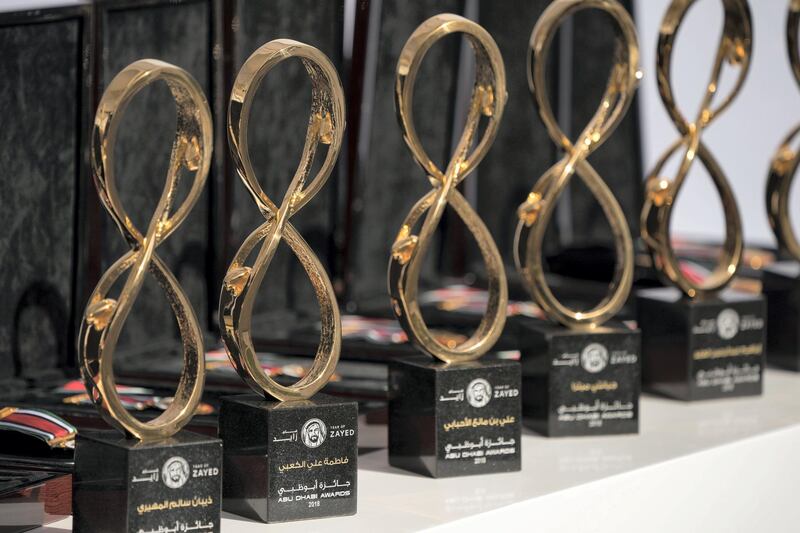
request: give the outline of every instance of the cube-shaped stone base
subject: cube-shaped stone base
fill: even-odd
[[[81,431],[76,439],[75,460],[75,473],[73,479],[73,531],[78,532],[122,532],[159,531],[164,528],[186,531],[201,525],[202,531],[219,532],[222,490],[222,443],[219,439],[183,431],[168,439],[156,441],[142,441],[124,438],[118,431]]]
[[[358,403],[319,394],[306,401],[282,402],[268,401],[254,393],[223,398],[219,421],[220,436],[224,443],[224,462],[223,507],[225,511],[268,523],[351,515],[356,513],[358,418]]]
[[[521,469],[520,454],[521,413],[520,394],[520,363],[487,358],[469,363],[445,364],[421,355],[392,362],[389,376],[389,462],[393,466],[433,477],[444,477],[516,471]]]
[[[708,399],[758,395],[762,394],[762,380],[765,357],[766,309],[764,296],[730,291],[726,291],[711,299],[697,300],[684,298],[676,288],[644,289],[637,294],[638,325],[642,333],[642,381],[645,389],[679,399],[690,401]]]
[[[767,321],[770,326],[767,330],[767,338],[766,349],[767,362],[778,367],[795,371],[800,371],[800,263],[792,261],[781,261],[763,269],[763,294],[767,301]]]
[[[639,424],[639,400],[641,383],[640,333],[621,324],[601,327],[591,331],[576,331],[541,320],[527,319],[519,326],[527,331],[525,346],[522,355],[522,380],[523,424],[538,432],[551,437],[638,433]]]

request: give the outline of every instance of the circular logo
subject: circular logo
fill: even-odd
[[[591,343],[584,348],[581,354],[581,366],[587,371],[591,373],[597,373],[601,371],[607,366],[609,359],[609,354],[607,348],[601,344],[597,343]]]
[[[720,338],[726,340],[732,339],[739,332],[740,319],[739,314],[734,310],[729,308],[721,311],[716,319],[717,327],[717,332]]]
[[[323,421],[316,418],[312,418],[305,422],[301,429],[301,438],[303,443],[310,448],[315,448],[320,446],[324,442],[327,435],[327,428]]]
[[[182,487],[186,482],[188,480],[190,471],[188,462],[183,458],[179,456],[175,456],[168,459],[164,464],[161,473],[162,479],[165,485],[170,488],[175,489]]]
[[[492,388],[488,381],[482,378],[478,378],[471,381],[468,385],[466,391],[467,402],[474,407],[479,408],[488,404],[492,395]]]

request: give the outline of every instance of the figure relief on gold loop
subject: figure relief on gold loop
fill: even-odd
[[[341,322],[335,294],[330,280],[317,256],[290,222],[290,218],[318,193],[330,175],[341,147],[345,126],[344,94],[337,72],[327,56],[314,47],[292,40],[278,39],[265,44],[253,53],[243,65],[234,82],[228,110],[228,138],[237,172],[266,220],[245,239],[234,257],[223,280],[219,304],[220,327],[227,352],[239,375],[255,391],[283,401],[308,399],[325,385],[333,374],[340,355],[341,341]],[[256,297],[280,242],[286,243],[302,265],[313,287],[320,309],[321,331],[320,341],[313,364],[305,376],[290,387],[282,385],[263,372],[252,339],[252,315]],[[264,76],[281,62],[294,57],[302,62],[312,83],[312,99],[306,138],[300,162],[280,205],[275,204],[264,192],[258,181],[251,162],[247,131],[253,99]],[[327,145],[324,161],[316,175],[310,179],[318,145]]]
[[[564,157],[544,173],[519,208],[514,248],[516,266],[529,291],[549,318],[573,329],[591,329],[613,317],[625,303],[631,289],[634,271],[632,238],[624,213],[611,190],[587,159],[613,132],[628,110],[641,77],[638,42],[634,24],[629,14],[617,0],[557,0],[548,6],[535,26],[531,35],[528,56],[528,80],[540,117],[553,141],[564,153]],[[609,222],[615,245],[616,263],[608,294],[593,308],[586,310],[574,310],[560,303],[547,284],[542,254],[544,236],[558,199],[574,175],[578,176],[596,198]],[[553,37],[561,24],[576,12],[585,9],[600,10],[610,15],[614,22],[615,48],[611,73],[598,110],[574,142],[561,129],[554,114],[547,92],[546,63]]]
[[[395,102],[397,117],[406,142],[415,160],[426,174],[433,188],[414,205],[405,219],[392,246],[388,271],[388,282],[393,311],[412,342],[422,351],[447,363],[475,360],[487,352],[496,342],[505,324],[508,299],[507,285],[503,262],[492,237],[485,225],[457,188],[458,184],[475,169],[494,141],[507,98],[504,66],[498,47],[487,31],[474,22],[454,14],[440,14],[425,21],[413,32],[401,52],[396,71]],[[448,204],[457,213],[476,240],[486,267],[488,297],[487,310],[472,337],[457,345],[445,345],[430,332],[422,316],[418,300],[418,289],[421,267],[444,211]],[[442,170],[434,163],[420,142],[413,120],[413,97],[417,73],[426,53],[432,45],[447,35],[462,33],[476,56],[476,75],[463,132],[446,169]],[[483,119],[485,123],[482,138],[476,138]]]
[[[176,230],[186,218],[200,196],[209,171],[213,142],[212,120],[208,104],[197,81],[183,69],[161,61],[147,59],[134,62],[117,74],[105,91],[97,109],[92,136],[92,162],[95,184],[102,202],[130,248],[103,275],[91,295],[82,319],[79,334],[80,368],[89,396],[109,424],[138,439],[166,438],[175,434],[191,419],[202,396],[205,372],[203,339],[200,326],[189,301],[173,274],[157,254],[157,247]],[[182,342],[184,363],[174,400],[160,416],[148,422],[140,422],[124,408],[117,393],[113,371],[113,356],[123,327],[148,273],[153,276],[164,292],[176,318]],[[119,198],[114,166],[116,138],[126,107],[136,94],[146,86],[160,80],[167,84],[177,105],[177,126],[164,189],[145,233],[134,225]],[[193,181],[184,201],[176,208],[176,196],[180,181],[188,174]],[[111,293],[117,283],[127,273],[124,282],[116,297]]]
[[[771,161],[767,183],[766,196],[767,210],[769,221],[775,235],[781,253],[792,257],[795,261],[800,261],[800,245],[791,223],[791,218],[789,214],[789,199],[791,187],[795,177],[800,159],[800,124],[790,132],[782,142]],[[790,0],[789,5],[786,32],[789,60],[796,80],[800,85],[800,52],[798,38],[798,32],[800,28],[800,0]]]
[[[677,105],[672,84],[672,56],[676,34],[689,9],[697,0],[673,0],[667,10],[660,27],[657,55],[657,79],[661,98],[679,134],[678,138],[663,154],[646,180],[644,202],[640,222],[642,237],[650,252],[654,266],[661,275],[691,298],[711,298],[732,280],[740,265],[743,248],[741,219],[733,191],[722,169],[702,140],[704,131],[730,104],[740,91],[749,70],[752,46],[752,29],[750,9],[746,0],[721,0],[724,8],[724,23],[709,81],[705,86],[705,92],[694,120],[690,122]],[[725,238],[717,265],[704,280],[698,281],[684,274],[671,242],[670,223],[677,196],[689,172],[697,159],[710,176],[721,198],[725,219]],[[674,157],[678,157],[678,168],[672,180],[664,176],[664,167]],[[723,96],[718,89],[722,77],[734,79],[733,88]]]

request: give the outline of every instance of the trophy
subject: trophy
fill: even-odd
[[[319,192],[331,173],[341,147],[345,125],[344,93],[337,73],[329,59],[316,48],[293,40],[277,39],[262,46],[247,59],[234,81],[228,112],[228,138],[237,171],[266,220],[245,239],[226,272],[220,297],[220,327],[227,352],[240,377],[257,393],[222,398],[219,433],[224,443],[224,510],[265,522],[278,522],[354,514],[356,510],[357,447],[357,404],[317,393],[332,376],[341,350],[341,321],[332,283],[317,257],[289,220]],[[313,365],[299,381],[289,386],[278,383],[263,371],[252,341],[251,326],[254,302],[278,246],[284,241],[301,263],[313,287],[320,309],[321,337]],[[302,159],[281,204],[277,206],[261,189],[250,159],[247,131],[253,98],[264,76],[282,61],[293,57],[301,60],[312,82],[312,104]],[[326,156],[315,176],[309,180],[319,145],[327,145]]]
[[[665,282],[676,287],[642,290],[637,295],[638,324],[642,334],[642,381],[644,386],[656,392],[678,399],[692,400],[760,394],[762,390],[763,348],[765,336],[765,305],[763,296],[723,290],[735,275],[741,262],[743,246],[741,220],[733,192],[719,164],[701,139],[703,133],[718,115],[728,107],[742,86],[749,68],[752,42],[751,10],[745,0],[723,0],[724,24],[710,80],[695,119],[691,123],[677,106],[672,85],[672,51],[676,33],[694,0],[674,0],[670,5],[660,27],[657,58],[657,79],[662,100],[680,136],[663,154],[648,177],[641,219],[641,234],[652,258],[653,265]],[[670,224],[673,206],[689,171],[696,162],[705,167],[721,197],[726,224],[725,240],[720,248],[720,259],[707,276],[702,277],[681,263],[671,243]],[[663,177],[664,166],[677,155],[679,165],[673,180]],[[735,80],[731,92],[724,96],[717,90],[724,73]]]
[[[766,197],[768,218],[775,234],[780,255],[785,259],[763,268],[763,293],[767,300],[767,323],[774,325],[767,330],[767,358],[769,362],[784,368],[800,371],[800,284],[800,246],[791,224],[788,206],[791,186],[795,176],[800,158],[797,151],[800,129],[799,125],[782,142],[771,163],[767,185]],[[800,51],[798,47],[798,31],[800,27],[800,1],[790,0],[787,23],[787,42],[790,61],[795,78],[800,84]]]
[[[186,218],[202,192],[210,167],[213,130],[208,104],[197,81],[183,69],[160,61],[147,59],[134,62],[117,74],[108,86],[97,108],[92,137],[92,162],[98,195],[130,248],[105,272],[91,295],[82,319],[79,336],[80,369],[89,396],[109,424],[121,431],[81,431],[76,440],[73,509],[75,531],[106,531],[220,530],[222,442],[218,439],[180,430],[190,421],[202,396],[205,372],[202,332],[194,311],[174,275],[157,253],[157,249]],[[184,364],[173,402],[159,417],[144,423],[125,410],[115,386],[113,358],[120,334],[148,273],[153,276],[165,294],[175,316],[182,341]],[[116,137],[127,105],[140,90],[159,79],[167,84],[177,105],[177,129],[169,163],[166,186],[144,234],[134,225],[119,197],[114,170]],[[176,208],[176,195],[185,173],[193,178],[185,200]]]
[[[528,80],[540,116],[550,136],[566,155],[540,178],[519,208],[514,250],[517,268],[526,287],[552,323],[535,319],[526,321],[530,344],[523,355],[523,422],[539,432],[551,436],[633,433],[638,432],[638,405],[640,386],[639,332],[620,325],[605,325],[625,304],[631,289],[634,268],[632,238],[623,212],[613,193],[587,159],[612,133],[627,112],[641,76],[638,65],[639,51],[634,23],[625,8],[615,0],[558,0],[548,6],[536,24],[530,37]],[[616,267],[606,296],[592,309],[577,311],[559,301],[548,286],[543,267],[542,248],[546,230],[560,195],[576,174],[599,202],[610,225],[616,252]],[[598,110],[574,143],[559,126],[548,98],[546,74],[547,55],[558,27],[574,13],[586,9],[596,9],[607,13],[615,22],[615,47],[614,64]]]
[[[497,359],[477,361],[495,344],[505,324],[508,295],[503,262],[491,235],[484,224],[456,187],[475,169],[494,141],[506,101],[505,70],[497,44],[481,26],[457,15],[441,14],[424,21],[413,33],[402,50],[398,61],[395,94],[397,116],[407,144],[416,162],[421,166],[433,188],[412,207],[392,245],[388,273],[388,281],[393,311],[415,347],[426,354],[398,360],[391,365],[389,377],[389,461],[391,465],[435,477],[520,470],[520,371],[518,362]],[[475,238],[486,266],[488,281],[488,302],[486,312],[473,335],[466,341],[446,343],[429,330],[421,313],[418,298],[420,269],[442,215],[449,204]],[[438,168],[421,144],[412,117],[414,87],[418,70],[426,53],[434,43],[453,33],[463,33],[476,56],[476,75],[463,132],[445,171]],[[483,117],[483,136],[477,139]]]

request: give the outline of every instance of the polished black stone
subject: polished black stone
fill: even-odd
[[[220,416],[220,435],[224,443],[224,509],[235,514],[270,523],[356,514],[358,411],[357,403],[319,394],[306,401],[284,402],[268,401],[254,393],[223,398]]]
[[[762,377],[766,329],[766,306],[764,296],[728,291],[708,300],[690,300],[682,297],[680,292],[673,288],[639,290],[637,297],[638,325],[642,333],[642,381],[645,389],[683,400],[696,400],[755,395],[762,394]]]
[[[762,277],[763,287],[762,291],[767,301],[767,321],[770,326],[767,330],[767,338],[766,349],[768,363],[783,368],[800,371],[800,263],[789,261],[782,261],[764,268]]]
[[[541,320],[529,319],[521,322],[520,327],[527,332],[522,353],[522,384],[523,424],[547,436],[571,436],[637,433],[639,424],[639,400],[641,385],[640,332],[621,325],[602,327],[592,331],[576,331]]]
[[[200,526],[198,531],[219,532],[222,490],[222,443],[219,439],[183,431],[168,439],[144,442],[126,438],[116,431],[81,431],[77,436],[75,455],[75,471],[73,481],[73,527],[75,532],[122,532],[159,531],[163,528],[176,528],[179,532]]]
[[[393,466],[434,477],[444,477],[501,472],[517,471],[521,469],[520,456],[521,411],[520,400],[520,366],[517,362],[491,359],[486,357],[478,361],[448,365],[421,355],[395,361],[390,367],[389,385],[389,462]]]

